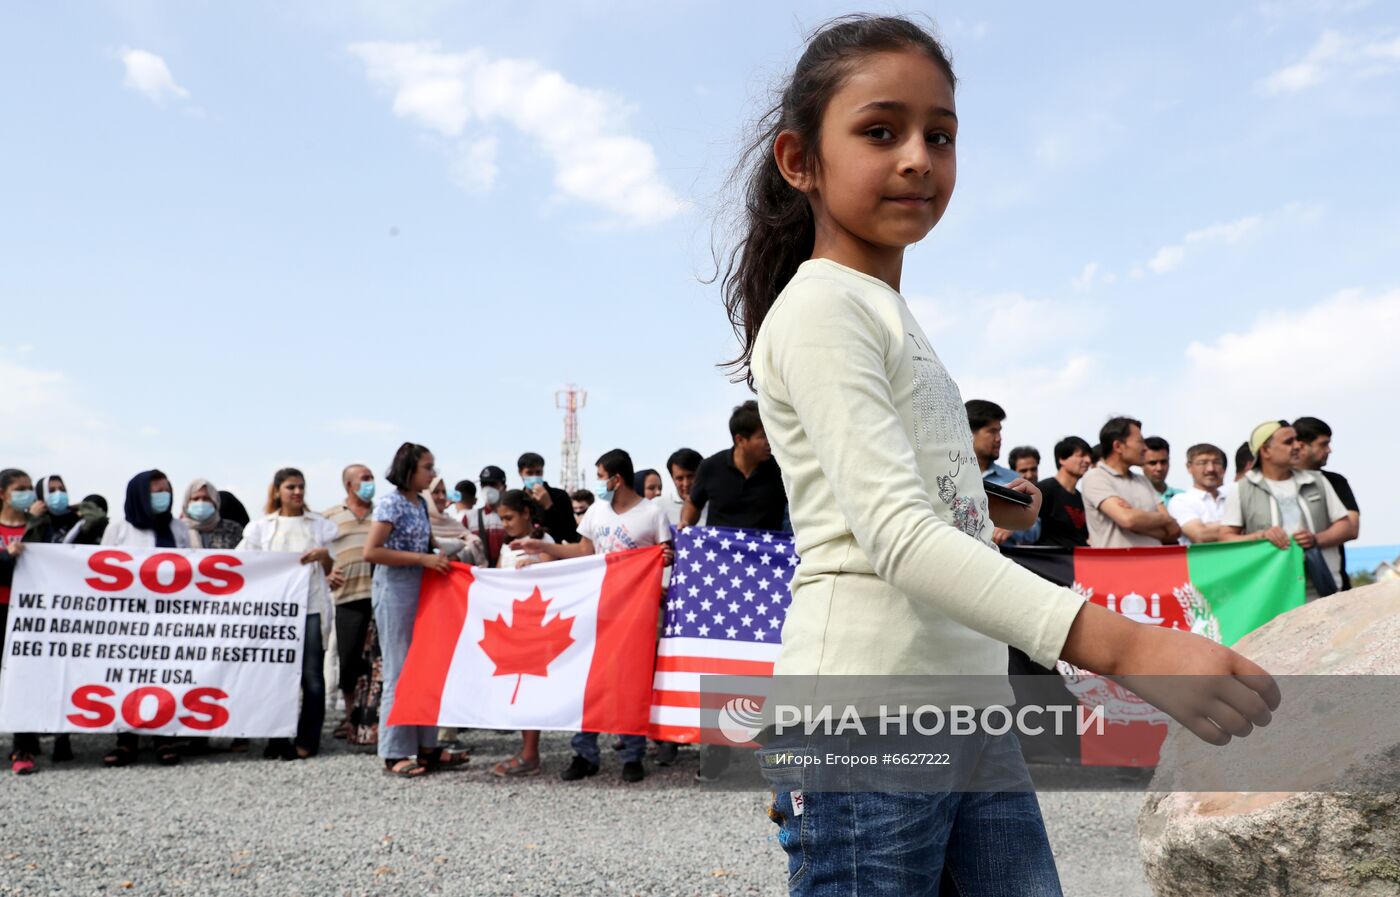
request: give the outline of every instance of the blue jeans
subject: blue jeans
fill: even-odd
[[[595,765],[600,765],[600,753],[598,745],[599,734],[595,732],[581,732],[574,735],[571,740],[571,747],[576,753]],[[619,756],[623,763],[632,762],[640,762],[645,754],[646,737],[637,735],[620,735],[623,746]]]
[[[794,897],[883,897],[1063,897],[1057,872],[1034,791],[853,792],[803,790],[815,777],[810,769],[787,767],[775,770],[764,766],[764,775],[774,790],[769,816],[779,827],[778,841],[788,856],[789,892]],[[959,739],[956,749],[970,766],[970,789],[978,788],[977,769],[986,764],[1000,780],[1015,766],[1026,769],[1014,734]],[[790,748],[769,746],[759,751],[760,758]],[[839,786],[839,775],[822,777],[829,787]]]
[[[377,566],[372,581],[372,602],[382,658],[382,690],[380,702],[380,721],[387,721],[392,710],[396,686],[410,646],[418,604],[421,569]],[[381,722],[377,752],[379,757],[389,759],[409,758],[417,755],[420,748],[438,748],[437,726],[389,726]]]

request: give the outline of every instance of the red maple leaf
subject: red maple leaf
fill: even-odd
[[[565,618],[557,615],[546,624],[544,618],[549,602],[543,599],[537,586],[528,599],[513,601],[512,623],[507,624],[502,614],[484,623],[484,637],[478,644],[495,664],[494,676],[517,675],[517,683],[510,702],[514,704],[524,674],[547,677],[549,664],[575,641],[570,634],[575,617]]]

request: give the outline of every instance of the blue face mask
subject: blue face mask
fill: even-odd
[[[615,490],[607,488],[607,480],[595,483],[594,487],[594,493],[600,501],[610,503],[615,495]]]
[[[64,491],[54,491],[49,494],[47,504],[51,512],[55,514],[63,514],[67,512],[70,506],[68,494]]]
[[[172,502],[172,494],[169,492],[156,492],[150,494],[150,500],[152,512],[157,515],[166,513],[170,510]]]
[[[544,478],[540,476],[523,477],[524,487],[527,492],[533,490],[535,486],[544,484]]]
[[[374,497],[376,483],[372,480],[368,481],[362,481],[358,486],[356,490],[356,495],[360,500],[368,502]]]
[[[455,489],[447,491],[446,496],[447,500],[451,503],[457,503],[461,501],[461,492]]]
[[[18,511],[23,512],[27,512],[37,499],[36,493],[32,490],[17,490],[12,492],[8,503]]]
[[[211,501],[196,500],[189,503],[186,512],[189,517],[197,522],[202,522],[208,520],[215,514],[216,510],[215,506]]]

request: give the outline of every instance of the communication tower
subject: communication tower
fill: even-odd
[[[586,405],[587,392],[571,384],[565,388],[556,392],[556,408],[564,410],[564,434],[561,450],[561,469],[564,489],[571,493],[580,488],[583,481],[582,474],[579,464],[579,450],[580,444],[577,412]]]

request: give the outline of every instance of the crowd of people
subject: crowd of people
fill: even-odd
[[[1350,588],[1343,546],[1359,536],[1360,508],[1346,477],[1326,468],[1332,451],[1332,431],[1325,422],[1312,416],[1264,422],[1255,427],[1234,452],[1234,476],[1228,479],[1229,461],[1225,450],[1211,443],[1195,443],[1185,451],[1184,468],[1192,483],[1188,488],[1170,487],[1171,445],[1162,436],[1144,436],[1142,421],[1120,416],[1109,419],[1100,430],[1096,445],[1078,436],[1067,436],[1053,446],[1054,474],[1039,478],[1041,454],[1034,446],[1017,446],[1009,452],[1010,469],[999,464],[1005,411],[993,402],[976,400],[966,403],[975,452],[985,480],[1005,485],[1018,478],[1036,482],[1043,499],[1037,521],[1031,528],[1015,532],[998,530],[993,537],[997,544],[1110,548],[1266,540],[1282,550],[1295,543],[1304,550],[1309,599]]]
[[[177,506],[171,480],[158,469],[132,476],[117,514],[99,493],[74,503],[61,474],[34,479],[19,469],[0,470],[0,631],[4,627],[15,563],[27,543],[296,552],[313,569],[307,597],[301,708],[294,739],[269,739],[261,754],[268,759],[304,760],[319,753],[326,711],[325,651],[334,642],[343,714],[332,735],[356,745],[375,745],[388,774],[412,778],[471,761],[456,732],[425,726],[384,726],[412,639],[422,570],[447,570],[452,563],[508,568],[652,545],[670,546],[673,528],[701,524],[772,530],[790,529],[783,477],[770,450],[756,401],[737,406],[729,421],[730,445],[706,457],[691,448],[677,449],[659,470],[635,468],[630,454],[618,448],[597,458],[594,487],[568,493],[546,481],[544,457],[528,451],[517,458],[518,486],[495,464],[449,487],[426,446],[402,444],[384,475],[384,489],[369,464],[351,463],[342,471],[340,501],[318,513],[308,508],[306,476],[291,466],[273,473],[261,516],[252,518],[240,499],[201,477],[188,484]],[[1331,428],[1313,417],[1261,423],[1235,451],[1233,480],[1224,449],[1203,442],[1185,450],[1186,489],[1170,486],[1172,446],[1160,436],[1145,437],[1140,420],[1114,416],[1102,426],[1095,444],[1072,434],[1053,445],[1054,474],[1040,477],[1041,452],[1030,445],[1015,446],[1000,464],[1005,411],[994,402],[973,399],[965,404],[974,453],[984,480],[1003,485],[1034,482],[1042,498],[1036,522],[1021,531],[995,530],[993,541],[1001,545],[1113,548],[1265,539],[1282,549],[1296,542],[1307,554],[1309,598],[1349,587],[1342,550],[1359,532],[1358,504],[1345,478],[1326,468],[1331,451]],[[570,741],[575,755],[559,777],[569,782],[596,775],[603,764],[598,733],[580,732]],[[491,769],[500,777],[533,776],[542,769],[538,731],[521,733],[520,751]],[[207,738],[156,737],[148,745],[159,763],[174,764],[214,749]],[[614,743],[626,783],[644,779],[647,740],[623,734]],[[9,759],[15,774],[35,772],[39,733],[17,733]],[[123,732],[102,759],[107,766],[125,766],[139,758],[138,735]],[[696,779],[709,782],[722,775],[731,757],[726,749],[706,747]],[[655,742],[649,750],[656,765],[675,764],[679,745]],[[52,749],[55,762],[73,757],[68,735],[57,735]],[[247,739],[234,739],[224,750],[248,751]]]

